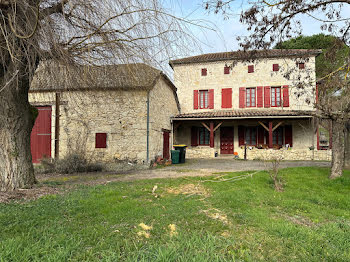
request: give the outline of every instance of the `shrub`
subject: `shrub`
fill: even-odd
[[[62,159],[55,160],[53,159],[42,159],[41,163],[43,167],[43,173],[57,173],[66,174],[84,172],[95,172],[102,171],[103,169],[101,164],[90,162],[82,155],[75,153],[73,153],[68,155]]]

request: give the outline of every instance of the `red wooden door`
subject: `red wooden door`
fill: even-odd
[[[234,152],[234,148],[233,144],[234,138],[234,131],[233,127],[221,127],[220,130],[220,148],[221,154],[233,154]]]
[[[170,158],[169,145],[170,132],[168,131],[164,131],[163,134],[163,157],[164,159],[168,159]]]
[[[51,158],[51,107],[37,107],[39,113],[34,126],[32,130],[31,137],[31,143],[32,163],[39,163],[42,158],[45,157]]]

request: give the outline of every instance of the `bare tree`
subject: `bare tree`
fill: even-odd
[[[327,60],[331,66],[324,71],[324,75],[321,77],[319,87],[319,99],[316,105],[318,110],[316,116],[330,119],[332,123],[333,146],[332,163],[330,178],[335,178],[341,176],[344,163],[344,127],[350,116],[349,81],[348,75],[350,70],[350,58],[348,54],[343,65],[334,70],[334,64],[337,64],[337,58],[336,51],[345,44],[349,44],[350,38],[350,14],[341,10],[350,7],[350,0],[308,0],[292,1],[270,0],[258,0],[250,3],[248,8],[242,11],[240,15],[240,22],[246,25],[249,35],[247,36],[238,37],[241,47],[245,49],[268,49],[280,42],[302,34],[303,30],[303,25],[301,21],[301,17],[310,17],[321,23],[321,29],[326,31],[338,37],[339,41],[336,42],[332,51],[327,54]],[[240,3],[242,1],[236,0],[204,0],[204,6],[208,11],[225,15],[230,12],[230,8],[232,4]],[[299,82],[300,92],[303,92],[303,83]]]
[[[36,69],[41,61],[49,59],[61,64],[89,64],[94,65],[110,63],[121,63],[144,62],[153,65],[162,60],[168,60],[175,51],[183,50],[190,46],[187,41],[192,37],[187,32],[187,25],[193,23],[177,17],[167,12],[157,0],[33,0],[0,0],[0,96],[0,191],[28,187],[32,186],[35,182],[30,149],[30,136],[35,118],[35,112],[28,102],[28,91]]]

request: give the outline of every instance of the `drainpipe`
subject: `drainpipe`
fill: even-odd
[[[149,109],[150,101],[150,91],[148,91],[147,96],[147,138],[146,159],[147,163],[149,163],[149,129],[150,113],[150,107]]]
[[[56,93],[55,106],[55,159],[58,159],[59,157],[59,143],[60,119],[60,93]]]

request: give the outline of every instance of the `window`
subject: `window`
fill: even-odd
[[[282,147],[283,143],[283,129],[282,127],[278,127],[274,132],[273,130],[273,145],[281,145]]]
[[[300,69],[304,69],[305,67],[305,63],[298,63],[299,70]]]
[[[279,64],[273,64],[273,71],[279,71]]]
[[[209,108],[209,97],[208,90],[200,90],[199,93],[199,103],[200,109],[205,109]]]
[[[201,74],[202,76],[206,76],[207,74],[207,69],[206,68],[202,68],[201,70]]]
[[[248,68],[248,73],[253,73],[254,71],[254,65],[249,65]]]
[[[257,141],[257,128],[255,127],[246,127],[245,137],[245,141],[247,145],[256,145]]]
[[[281,105],[281,87],[271,87],[271,107],[280,107]]]
[[[209,145],[210,137],[210,133],[206,128],[202,127],[200,127],[199,130],[199,145]]]
[[[230,72],[230,67],[226,66],[224,68],[224,74],[229,74]]]
[[[255,107],[256,105],[256,88],[246,88],[246,107]]]
[[[95,138],[95,148],[106,148],[107,146],[107,133],[96,133]]]

